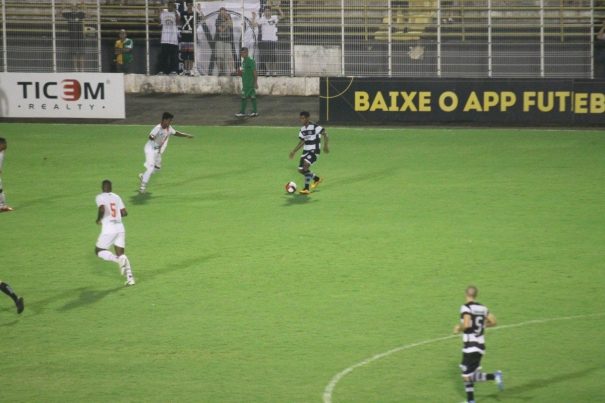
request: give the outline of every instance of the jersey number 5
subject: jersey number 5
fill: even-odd
[[[483,334],[484,323],[484,319],[486,319],[482,316],[477,316],[476,318],[475,316],[474,324],[476,332],[476,334],[480,335]]]
[[[110,203],[110,205],[111,217],[115,218],[117,215],[116,204],[114,203]]]

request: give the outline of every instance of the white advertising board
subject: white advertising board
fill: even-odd
[[[125,118],[125,99],[123,74],[87,73],[0,73],[0,117],[13,118]]]

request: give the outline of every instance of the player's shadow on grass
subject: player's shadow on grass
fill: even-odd
[[[72,309],[78,306],[97,302],[112,292],[125,288],[121,286],[114,289],[97,291],[96,290],[92,290],[88,287],[83,287],[68,289],[64,290],[58,294],[39,300],[35,300],[28,303],[26,298],[26,312],[32,315],[38,315],[44,313],[48,306],[49,305],[57,301],[72,300],[67,302],[61,307],[56,309],[58,311],[65,311],[69,309]],[[77,298],[73,299],[75,294],[79,294]],[[84,302],[78,305],[79,301]]]
[[[60,312],[66,311],[84,306],[93,304],[98,302],[107,296],[113,293],[125,289],[124,285],[110,289],[104,290],[95,290],[88,287],[81,288],[74,290],[79,293],[77,298],[64,304],[64,305],[56,310]]]
[[[183,185],[189,185],[193,182],[202,181],[212,179],[216,179],[232,177],[238,176],[247,173],[251,171],[252,167],[248,167],[244,169],[237,169],[219,172],[213,173],[208,173],[201,175],[190,177],[180,180],[175,180],[168,183],[163,183],[160,187],[164,188],[179,187]]]
[[[285,201],[284,202],[284,206],[287,207],[297,205],[311,204],[312,203],[318,202],[319,201],[311,196],[302,195],[298,194],[293,194],[295,195],[290,195],[284,196]]]
[[[4,307],[0,309],[0,315],[2,318],[9,317],[13,316],[13,315],[17,315],[14,305],[9,307],[7,304],[7,307]],[[19,321],[18,319],[14,319],[14,317],[13,317],[11,321],[4,323],[0,323],[0,327],[10,327],[16,325]]]
[[[152,193],[148,192],[142,194],[137,192],[135,195],[131,196],[130,201],[131,204],[136,205],[143,205],[147,203],[152,197]]]
[[[20,321],[16,320],[12,320],[11,322],[5,323],[0,324],[0,327],[10,327],[15,325]]]
[[[496,392],[486,396],[485,399],[496,400],[500,400],[501,397],[513,397],[520,400],[531,401],[535,400],[535,396],[527,394],[538,389],[548,388],[550,386],[555,384],[568,382],[577,379],[582,378],[597,370],[601,370],[603,367],[598,366],[596,367],[590,367],[574,372],[563,374],[548,378],[535,379],[527,383],[507,388],[501,393]],[[506,373],[504,380],[506,385]]]
[[[181,260],[181,261],[172,263],[159,269],[144,275],[143,277],[139,277],[139,281],[149,281],[153,280],[157,277],[164,276],[162,275],[173,273],[184,270],[190,268],[194,266],[201,266],[205,263],[220,256],[219,254],[211,254],[209,255],[192,257],[188,259]]]
[[[351,185],[370,181],[378,180],[395,175],[399,171],[403,168],[399,167],[389,167],[384,169],[373,171],[368,171],[361,174],[356,175],[344,176],[336,178],[329,178],[330,182],[329,184],[330,188],[337,188],[343,186],[351,187]]]

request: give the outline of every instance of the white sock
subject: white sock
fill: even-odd
[[[147,168],[147,169],[143,175],[141,182],[141,186],[142,188],[146,187],[147,184],[151,176],[154,172],[154,168]]]
[[[0,207],[4,206],[5,204],[5,196],[4,192],[0,189]]]
[[[110,261],[112,262],[119,263],[118,257],[111,252],[107,250],[102,250],[97,253],[98,257],[106,261]]]

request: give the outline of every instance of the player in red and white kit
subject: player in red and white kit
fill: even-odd
[[[101,259],[114,262],[119,265],[121,274],[126,276],[126,285],[134,285],[135,282],[129,260],[125,253],[125,229],[121,219],[127,215],[124,203],[118,195],[112,192],[112,182],[105,179],[102,183],[102,188],[103,192],[96,196],[96,203],[98,207],[98,213],[96,223],[102,225],[102,231],[98,238],[96,245],[95,252]],[[113,245],[116,253],[114,254],[108,249]]]
[[[2,182],[2,170],[5,152],[7,148],[7,142],[5,138],[0,137],[0,212],[6,212],[13,211],[13,208],[6,204],[5,199],[5,195],[3,191]]]
[[[145,193],[147,186],[152,174],[161,167],[162,154],[165,152],[170,136],[193,138],[193,136],[189,134],[177,131],[170,125],[174,116],[168,112],[164,112],[161,123],[154,127],[150,133],[147,142],[144,147],[145,159],[144,167],[147,168],[145,172],[139,174],[140,184],[139,193]]]

